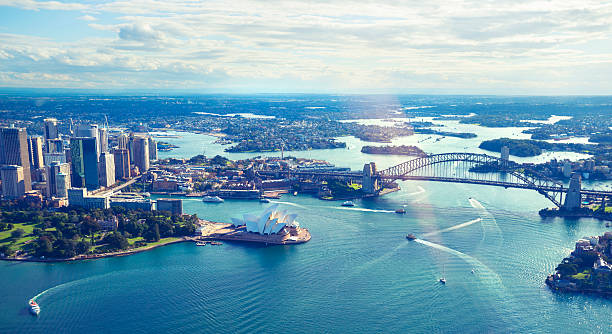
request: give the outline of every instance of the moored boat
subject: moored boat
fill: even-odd
[[[32,314],[37,315],[39,314],[41,310],[39,305],[32,299],[29,302],[29,309]]]

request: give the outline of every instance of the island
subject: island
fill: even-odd
[[[506,145],[509,149],[509,154],[520,157],[530,157],[537,156],[543,153],[541,148],[540,148],[535,140],[524,140],[504,138],[498,138],[500,139],[487,140],[482,142],[479,146],[479,148],[495,152],[501,152],[501,148]]]
[[[428,155],[425,152],[419,148],[415,146],[405,145],[401,145],[399,146],[363,146],[361,150],[362,153],[373,154],[396,155],[402,155],[424,157]]]
[[[476,138],[478,134],[466,132],[456,132],[444,131],[436,130],[428,128],[415,128],[413,133],[422,134],[433,134],[448,137],[453,137],[465,139]]]
[[[608,263],[612,257],[611,247],[612,245],[612,232],[606,232],[601,236],[592,236],[583,238],[577,241],[575,245],[575,249],[571,252],[570,256],[563,259],[561,263],[555,268],[555,273],[548,276],[545,282],[553,291],[571,292],[594,293],[608,296],[612,296],[612,265]]]
[[[173,150],[174,149],[179,147],[175,145],[167,142],[159,141],[161,142],[157,142],[157,149],[160,151],[164,151],[164,152]]]

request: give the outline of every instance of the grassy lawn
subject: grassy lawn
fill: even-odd
[[[14,250],[18,249],[26,243],[36,238],[32,234],[35,225],[31,224],[15,223],[13,229],[0,232],[0,245],[4,245],[6,244],[10,246]],[[20,238],[14,239],[11,236],[11,232],[20,228],[25,231],[24,235]]]
[[[586,272],[579,273],[575,275],[570,276],[575,279],[584,280],[588,278],[589,277],[589,273],[588,271],[584,271]]]
[[[158,245],[166,243],[171,241],[175,241],[180,239],[182,238],[174,237],[169,237],[167,238],[161,238],[159,241],[155,242],[148,242],[146,246],[144,247],[149,247]],[[136,239],[141,239],[142,241],[142,238],[133,238]]]

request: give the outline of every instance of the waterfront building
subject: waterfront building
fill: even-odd
[[[57,123],[57,119],[53,118],[46,118],[48,119],[44,119],[44,134],[45,140],[50,140],[59,138],[59,135]]]
[[[116,180],[127,179],[131,178],[130,157],[129,150],[126,148],[121,148],[113,150],[115,169],[115,176]]]
[[[102,230],[107,231],[112,231],[117,230],[118,226],[118,218],[115,216],[111,216],[110,218],[102,220],[98,220],[98,222]]]
[[[130,210],[134,210],[153,211],[154,203],[153,201],[147,198],[111,198],[110,207],[121,207]]]
[[[75,206],[82,207],[88,209],[108,209],[110,206],[110,201],[108,196],[91,196],[87,194],[87,189],[83,188],[72,188],[68,190],[68,202],[70,206]]]
[[[172,198],[161,198],[157,200],[156,205],[156,210],[161,211],[168,211],[173,215],[182,215],[183,213],[182,199]]]
[[[158,155],[157,146],[157,142],[151,137],[148,138],[149,150],[149,157],[150,161],[153,161],[157,160],[157,153]]]
[[[70,144],[72,165],[72,184],[77,187],[85,187],[90,190],[94,190],[99,187],[98,164],[97,148],[96,139],[92,137],[73,137]]]
[[[100,185],[105,187],[109,187],[115,184],[115,168],[114,155],[108,152],[103,152],[100,156],[99,169],[99,173]]]
[[[64,151],[64,147],[63,140],[59,139],[48,139],[46,140],[45,151],[47,153],[60,153]]]
[[[49,165],[53,162],[67,163],[66,154],[65,152],[55,152],[53,153],[43,153],[43,162],[45,166]]]
[[[15,165],[23,167],[24,188],[26,192],[31,190],[30,153],[29,155],[27,133],[25,128],[8,127],[0,128],[0,165]]]
[[[30,136],[28,139],[28,145],[30,157],[30,164],[33,169],[39,169],[44,167],[43,150],[43,138],[40,136]]]
[[[2,182],[2,193],[3,197],[8,198],[19,198],[25,195],[26,191],[25,186],[24,167],[16,165],[4,165],[0,167],[0,179]]]
[[[133,157],[133,162],[138,168],[141,174],[145,173],[149,168],[150,164],[149,155],[149,149],[148,138],[143,136],[135,136],[132,141],[132,149],[133,155],[130,156]]]
[[[47,172],[47,193],[48,197],[67,197],[67,189],[71,188],[70,176],[71,172],[70,165],[66,163],[62,163],[54,161],[46,168]],[[57,176],[61,174],[61,176]]]
[[[266,209],[263,214],[259,215],[245,214],[242,219],[232,218],[231,219],[234,226],[246,226],[246,231],[262,235],[279,234],[285,234],[284,227],[299,227],[299,223],[295,220],[298,214],[287,214],[286,210],[280,211],[278,209],[278,204],[275,204]]]

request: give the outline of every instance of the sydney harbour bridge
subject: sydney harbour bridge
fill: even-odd
[[[612,191],[606,191],[582,189],[580,175],[574,174],[568,186],[532,169],[527,165],[520,164],[504,159],[483,154],[469,153],[443,153],[421,157],[378,171],[374,162],[365,164],[362,172],[331,172],[315,170],[258,171],[259,175],[293,177],[312,180],[335,179],[346,179],[355,182],[361,182],[363,192],[368,196],[377,196],[394,185],[395,181],[410,180],[477,184],[509,188],[515,188],[533,190],[544,196],[560,208],[572,209],[580,208],[582,201],[586,200],[602,203],[604,208],[607,198],[612,198]]]

